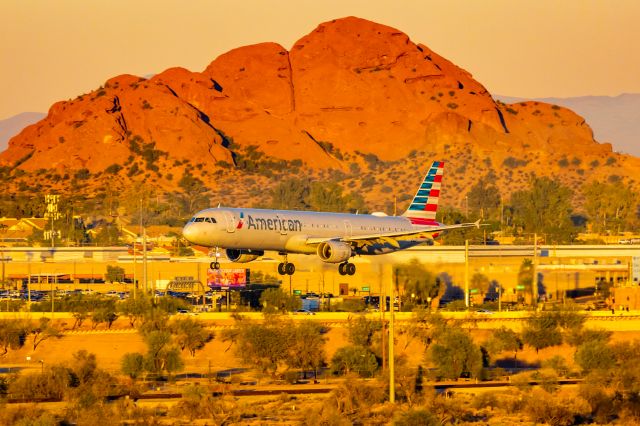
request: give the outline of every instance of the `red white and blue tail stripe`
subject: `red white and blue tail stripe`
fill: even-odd
[[[408,209],[401,216],[408,217],[413,224],[418,225],[439,225],[436,221],[436,215],[442,182],[444,162],[440,161],[434,161],[428,171],[422,183],[412,201]]]

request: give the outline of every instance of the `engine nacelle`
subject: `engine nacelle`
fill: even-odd
[[[245,263],[253,261],[259,257],[264,255],[264,251],[251,250],[247,249],[226,249],[226,255],[229,260],[233,262],[240,263]]]
[[[347,261],[352,255],[352,250],[351,246],[343,242],[337,241],[329,241],[318,244],[317,253],[321,260],[328,263],[341,263]]]

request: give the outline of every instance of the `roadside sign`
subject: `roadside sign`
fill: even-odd
[[[370,288],[367,286],[363,286],[362,289],[363,292],[370,291]]]
[[[525,285],[522,285],[520,284],[516,286],[516,289],[519,290],[525,290]]]
[[[293,290],[293,294],[296,295],[301,295],[302,291],[300,290]]]
[[[470,289],[469,292],[471,294],[479,293],[477,292],[480,291],[476,288],[472,288],[474,289]]]

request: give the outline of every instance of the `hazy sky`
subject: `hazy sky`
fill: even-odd
[[[617,95],[621,93],[640,93],[640,0],[591,1],[587,0],[392,0],[221,0],[199,1],[179,0],[0,0],[0,120],[25,111],[47,111],[52,102],[68,99],[96,88],[113,76],[125,73],[144,75],[157,73],[174,65],[200,72],[217,56],[235,47],[267,41],[278,42],[288,49],[300,38],[311,31],[321,22],[352,15],[392,26],[408,34],[414,42],[421,42],[471,73],[494,94],[527,97],[564,97],[586,95]]]

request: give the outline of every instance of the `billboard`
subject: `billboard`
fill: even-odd
[[[241,288],[246,286],[249,281],[249,269],[208,269],[207,274],[207,285],[211,288]]]

